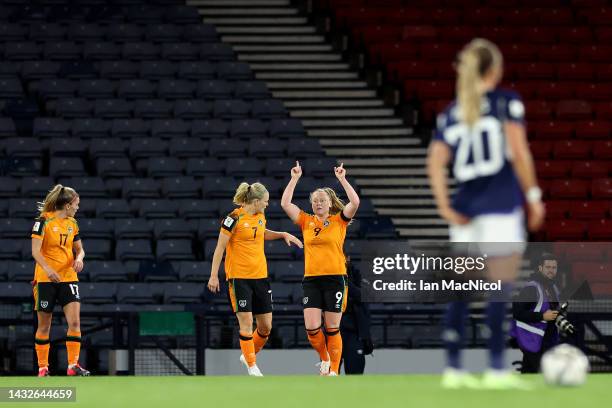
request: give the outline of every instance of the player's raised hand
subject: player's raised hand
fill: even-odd
[[[449,207],[444,209],[439,209],[439,213],[442,218],[446,220],[449,224],[456,225],[464,225],[470,222],[469,218]]]
[[[531,232],[535,232],[539,230],[543,224],[545,217],[545,208],[544,204],[540,201],[537,202],[529,203],[528,208],[528,228]]]
[[[346,176],[346,171],[343,167],[343,163],[341,163],[339,167],[334,167],[334,172],[338,180],[342,181]]]
[[[291,169],[291,177],[294,179],[299,179],[302,175],[302,170],[298,160],[297,162],[296,160],[296,166]]]
[[[220,286],[218,276],[212,276],[211,274],[211,278],[210,276],[207,286],[210,291],[214,293],[218,293],[220,289]]]
[[[303,248],[303,244],[298,238],[293,235],[289,233],[284,233],[284,235],[283,237],[285,241],[288,246],[291,246],[292,243],[299,248]]]

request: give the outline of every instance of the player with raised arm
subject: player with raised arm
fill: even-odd
[[[528,226],[531,231],[538,230],[543,222],[545,212],[537,182],[532,158],[527,144],[524,120],[524,106],[518,94],[497,87],[502,78],[503,62],[501,53],[492,42],[482,39],[474,39],[458,54],[456,98],[438,117],[436,130],[428,152],[428,175],[439,214],[450,224],[450,242],[499,242],[516,244],[495,247],[498,252],[488,258],[487,267],[490,279],[501,280],[507,288],[516,278],[525,240],[523,204],[526,199],[528,210]],[[447,351],[447,368],[443,374],[442,385],[447,388],[476,387],[499,389],[526,388],[524,383],[504,369],[504,356],[506,301],[502,298],[487,303],[486,318],[490,333],[488,344],[491,368],[485,373],[481,384],[461,369],[460,351],[468,305],[464,302],[452,302],[447,310],[444,335]],[[452,162],[452,173],[458,185],[451,203],[447,185],[446,167]]]
[[[346,192],[349,202],[345,207],[332,188],[320,188],[309,194],[313,214],[308,214],[292,203],[294,190],[302,174],[302,169],[297,161],[296,166],[291,169],[291,178],[282,196],[281,205],[291,220],[301,228],[304,242],[305,270],[303,282],[303,301],[305,326],[310,344],[318,352],[320,359],[320,374],[334,376],[338,374],[342,351],[342,339],[339,331],[342,314],[346,308],[347,280],[346,262],[343,250],[347,227],[357,211],[359,204],[359,197],[353,188],[346,179],[346,171],[342,164],[334,169],[334,173]],[[322,313],[324,314],[325,330],[326,336],[322,331]]]
[[[39,368],[38,377],[49,376],[48,361],[50,342],[49,336],[53,310],[56,303],[62,307],[68,324],[66,343],[68,361],[67,376],[89,376],[90,372],[79,365],[79,358],[81,341],[80,322],[80,298],[77,274],[83,269],[85,254],[79,232],[79,227],[74,217],[79,208],[80,199],[75,189],[57,184],[47,195],[44,201],[39,204],[40,217],[35,221],[31,234],[32,255],[36,262],[33,283],[33,292],[38,323],[35,339],[35,346]]]
[[[301,241],[287,232],[276,232],[267,229],[264,212],[269,200],[269,193],[262,183],[241,183],[236,191],[233,201],[238,207],[227,215],[221,222],[221,227],[212,262],[211,274],[207,287],[212,292],[219,292],[220,286],[218,272],[225,251],[225,270],[232,310],[236,315],[239,326],[239,339],[242,352],[239,360],[246,366],[249,376],[263,376],[256,363],[256,355],[265,345],[272,327],[272,292],[268,276],[267,265],[264,249],[264,240],[284,239],[289,247],[292,243],[302,249]],[[256,322],[256,330],[253,332],[253,316]]]

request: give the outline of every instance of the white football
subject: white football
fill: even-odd
[[[546,383],[559,386],[578,386],[584,384],[590,367],[588,359],[582,351],[575,347],[568,344],[561,344],[546,352],[543,356],[541,362],[541,369]]]

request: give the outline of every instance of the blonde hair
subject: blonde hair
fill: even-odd
[[[243,181],[238,187],[234,196],[233,200],[234,204],[239,205],[244,205],[249,204],[258,199],[262,199],[268,191],[264,185],[258,182],[249,185],[249,184]]]
[[[38,202],[38,210],[41,216],[46,212],[52,212],[56,211],[63,210],[65,206],[73,201],[78,195],[76,191],[70,187],[66,187],[60,184],[57,184],[49,191],[45,198],[43,202]]]
[[[343,201],[338,197],[336,193],[333,189],[328,187],[319,188],[314,191],[310,193],[309,201],[312,203],[312,199],[314,194],[318,192],[322,192],[326,194],[329,198],[331,202],[330,215],[334,215],[340,213],[344,209],[345,205]]]
[[[501,67],[503,63],[503,57],[497,46],[493,43],[485,39],[477,38],[466,45],[460,52],[458,56],[456,89],[460,118],[470,126],[473,126],[479,118],[481,113],[481,100],[482,92],[480,86],[482,77],[493,67]]]

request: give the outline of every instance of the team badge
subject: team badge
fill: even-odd
[[[323,225],[324,225],[324,227],[330,226],[328,225],[330,224],[328,220],[326,220]]]
[[[241,307],[245,307],[247,303],[247,301],[245,300],[239,300],[239,306]]]
[[[73,228],[72,227],[68,227],[67,232],[68,230],[68,234],[71,234],[73,232]]]
[[[46,308],[48,305],[48,301],[42,301],[40,302],[41,308]]]
[[[309,227],[312,227],[310,228],[314,227],[314,223],[312,222],[310,222],[309,225]]]
[[[303,303],[304,305],[308,303],[309,299],[308,297],[304,297],[303,299]]]
[[[263,221],[261,220],[258,221],[259,225],[263,225]]]

